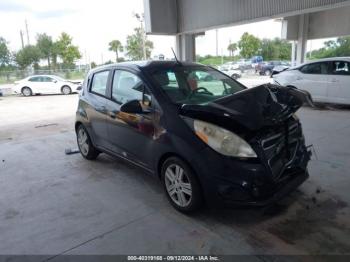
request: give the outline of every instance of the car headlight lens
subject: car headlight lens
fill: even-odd
[[[225,129],[209,123],[202,121],[198,120],[194,120],[193,124],[196,135],[204,142],[213,149],[218,152],[226,156],[238,157],[245,158],[256,158],[257,156],[255,152],[247,142],[232,132]]]

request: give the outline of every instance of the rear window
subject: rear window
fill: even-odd
[[[336,62],[332,62],[332,74],[337,75],[350,75],[350,63],[345,61],[334,61]]]
[[[213,101],[236,93],[245,89],[245,87],[231,78],[215,70],[208,67],[184,66],[179,66],[165,70],[157,70],[151,74],[154,81],[175,104],[205,104]]]

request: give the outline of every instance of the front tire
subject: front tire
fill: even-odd
[[[95,160],[98,156],[100,152],[94,147],[92,143],[89,135],[86,129],[83,125],[79,125],[79,126],[76,131],[77,138],[77,142],[79,149],[80,152],[83,157],[88,160]]]
[[[162,180],[164,188],[166,194],[168,199],[174,208],[181,212],[185,213],[189,213],[193,212],[197,210],[201,207],[203,203],[203,199],[200,185],[196,176],[190,167],[182,160],[177,157],[170,157],[163,163],[161,171]]]
[[[61,90],[62,94],[67,95],[71,94],[72,91],[70,87],[68,86],[63,86]]]
[[[271,76],[272,73],[271,70],[266,70],[265,72],[265,76]]]
[[[32,96],[33,92],[32,91],[29,87],[23,87],[21,91],[22,95],[28,97],[28,96]]]

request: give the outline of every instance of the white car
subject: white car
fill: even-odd
[[[239,79],[242,75],[240,70],[229,68],[225,69],[225,68],[221,70],[220,71],[234,79]]]
[[[73,82],[69,81],[57,76],[51,75],[35,75],[26,78],[22,80],[15,82],[15,87],[13,87],[13,92],[17,94],[22,94],[25,96],[29,96],[37,94],[63,94],[67,95],[80,90],[81,86],[78,82]]]
[[[273,74],[274,83],[285,86],[293,87],[310,92],[314,102],[328,103],[343,104],[350,105],[350,57],[341,57],[339,58],[330,58],[309,62],[286,70],[278,74]]]
[[[225,71],[230,70],[239,70],[239,65],[235,62],[228,62],[218,67],[218,70],[222,71],[225,70]]]

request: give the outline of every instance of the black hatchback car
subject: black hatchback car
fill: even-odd
[[[175,208],[183,212],[193,211],[198,208],[205,202],[210,205],[251,205],[262,206],[276,201],[296,188],[308,178],[307,164],[311,158],[305,143],[300,122],[294,113],[298,110],[307,99],[307,95],[300,90],[270,85],[265,85],[248,89],[238,82],[212,68],[194,63],[183,63],[172,61],[152,61],[148,62],[122,63],[98,68],[90,72],[84,82],[78,106],[75,126],[79,148],[83,157],[89,160],[95,159],[102,152],[116,156],[128,161],[159,177],[162,182],[168,199]],[[198,79],[197,75],[206,76]]]

